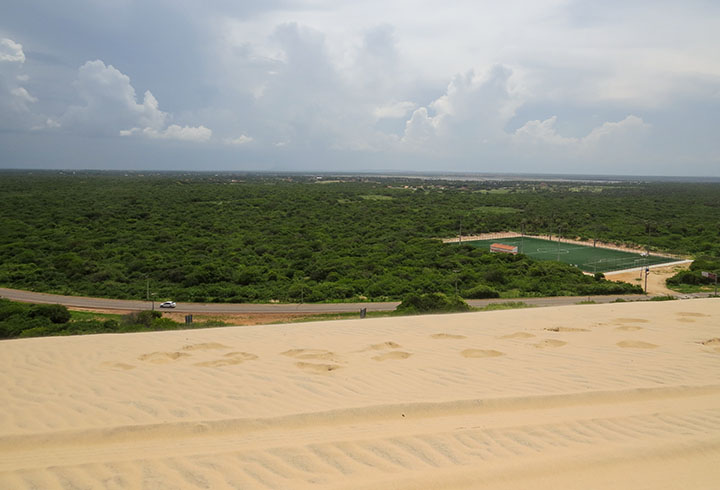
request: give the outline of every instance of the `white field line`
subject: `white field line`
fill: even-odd
[[[605,276],[635,271],[639,271],[646,268],[651,268],[649,269],[680,265],[690,263],[694,260],[687,260],[683,260],[674,262],[657,264],[647,266],[637,267],[627,269],[611,271],[603,273]]]

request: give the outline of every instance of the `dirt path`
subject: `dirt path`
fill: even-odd
[[[316,314],[269,313],[249,313],[245,314],[237,313],[230,313],[224,314],[220,313],[218,314],[193,314],[193,320],[196,322],[202,322],[215,320],[224,322],[229,325],[252,325],[282,323],[290,323],[298,320],[302,318],[316,316]],[[99,313],[105,313],[121,315],[127,314],[128,310],[100,309],[70,307],[69,310]],[[177,322],[184,322],[186,313],[157,309],[165,317]]]
[[[678,295],[679,293],[666,287],[666,280],[681,270],[685,270],[689,268],[690,263],[671,265],[672,266],[650,268],[647,284],[647,293],[651,295]],[[627,282],[633,284],[638,284],[644,287],[644,278],[641,278],[642,271],[638,270],[628,272],[606,273],[605,275],[607,279],[620,282]]]

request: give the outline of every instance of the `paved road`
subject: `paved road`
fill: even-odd
[[[362,307],[370,311],[392,311],[400,302],[375,302],[370,303],[274,304],[217,304],[195,303],[177,303],[177,307],[172,311],[197,314],[204,313],[228,314],[233,313],[323,313],[358,312]],[[135,311],[152,309],[152,303],[145,301],[121,300],[57,295],[4,288],[0,288],[0,296],[14,301],[47,304],[62,304],[66,306],[93,309],[101,309]],[[620,298],[633,301],[649,299],[644,295],[607,295],[609,296],[555,297],[481,300],[467,300],[472,307],[483,307],[493,303],[501,303],[511,301],[521,301],[532,306],[556,306],[577,304],[582,301],[593,301],[597,303],[609,303]],[[704,297],[708,294],[688,295],[686,296]],[[158,308],[160,302],[155,302],[154,307]]]

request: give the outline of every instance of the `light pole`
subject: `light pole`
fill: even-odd
[[[154,311],[154,295],[155,297],[156,293],[150,293],[151,298],[152,302],[152,311]]]
[[[559,263],[560,259],[560,241],[561,229],[559,226],[558,234],[558,238],[557,255],[557,260]]]
[[[647,283],[649,272],[649,267],[646,267],[645,270],[645,285],[644,290],[645,288],[645,292],[647,295]]]

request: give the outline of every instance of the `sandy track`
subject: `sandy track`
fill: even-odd
[[[720,406],[720,301],[712,299],[673,302],[575,306],[543,309],[541,313],[526,310],[156,333],[17,340],[0,342],[0,365],[6,374],[0,383],[0,488],[479,488],[678,488],[712,488],[720,478]]]
[[[647,293],[650,295],[664,295],[679,296],[679,293],[668,288],[665,281],[682,270],[686,270],[690,267],[690,262],[687,263],[664,266],[657,266],[650,268],[649,274],[647,278]],[[644,272],[639,270],[612,272],[604,274],[607,279],[620,282],[626,282],[643,287],[645,287]]]

